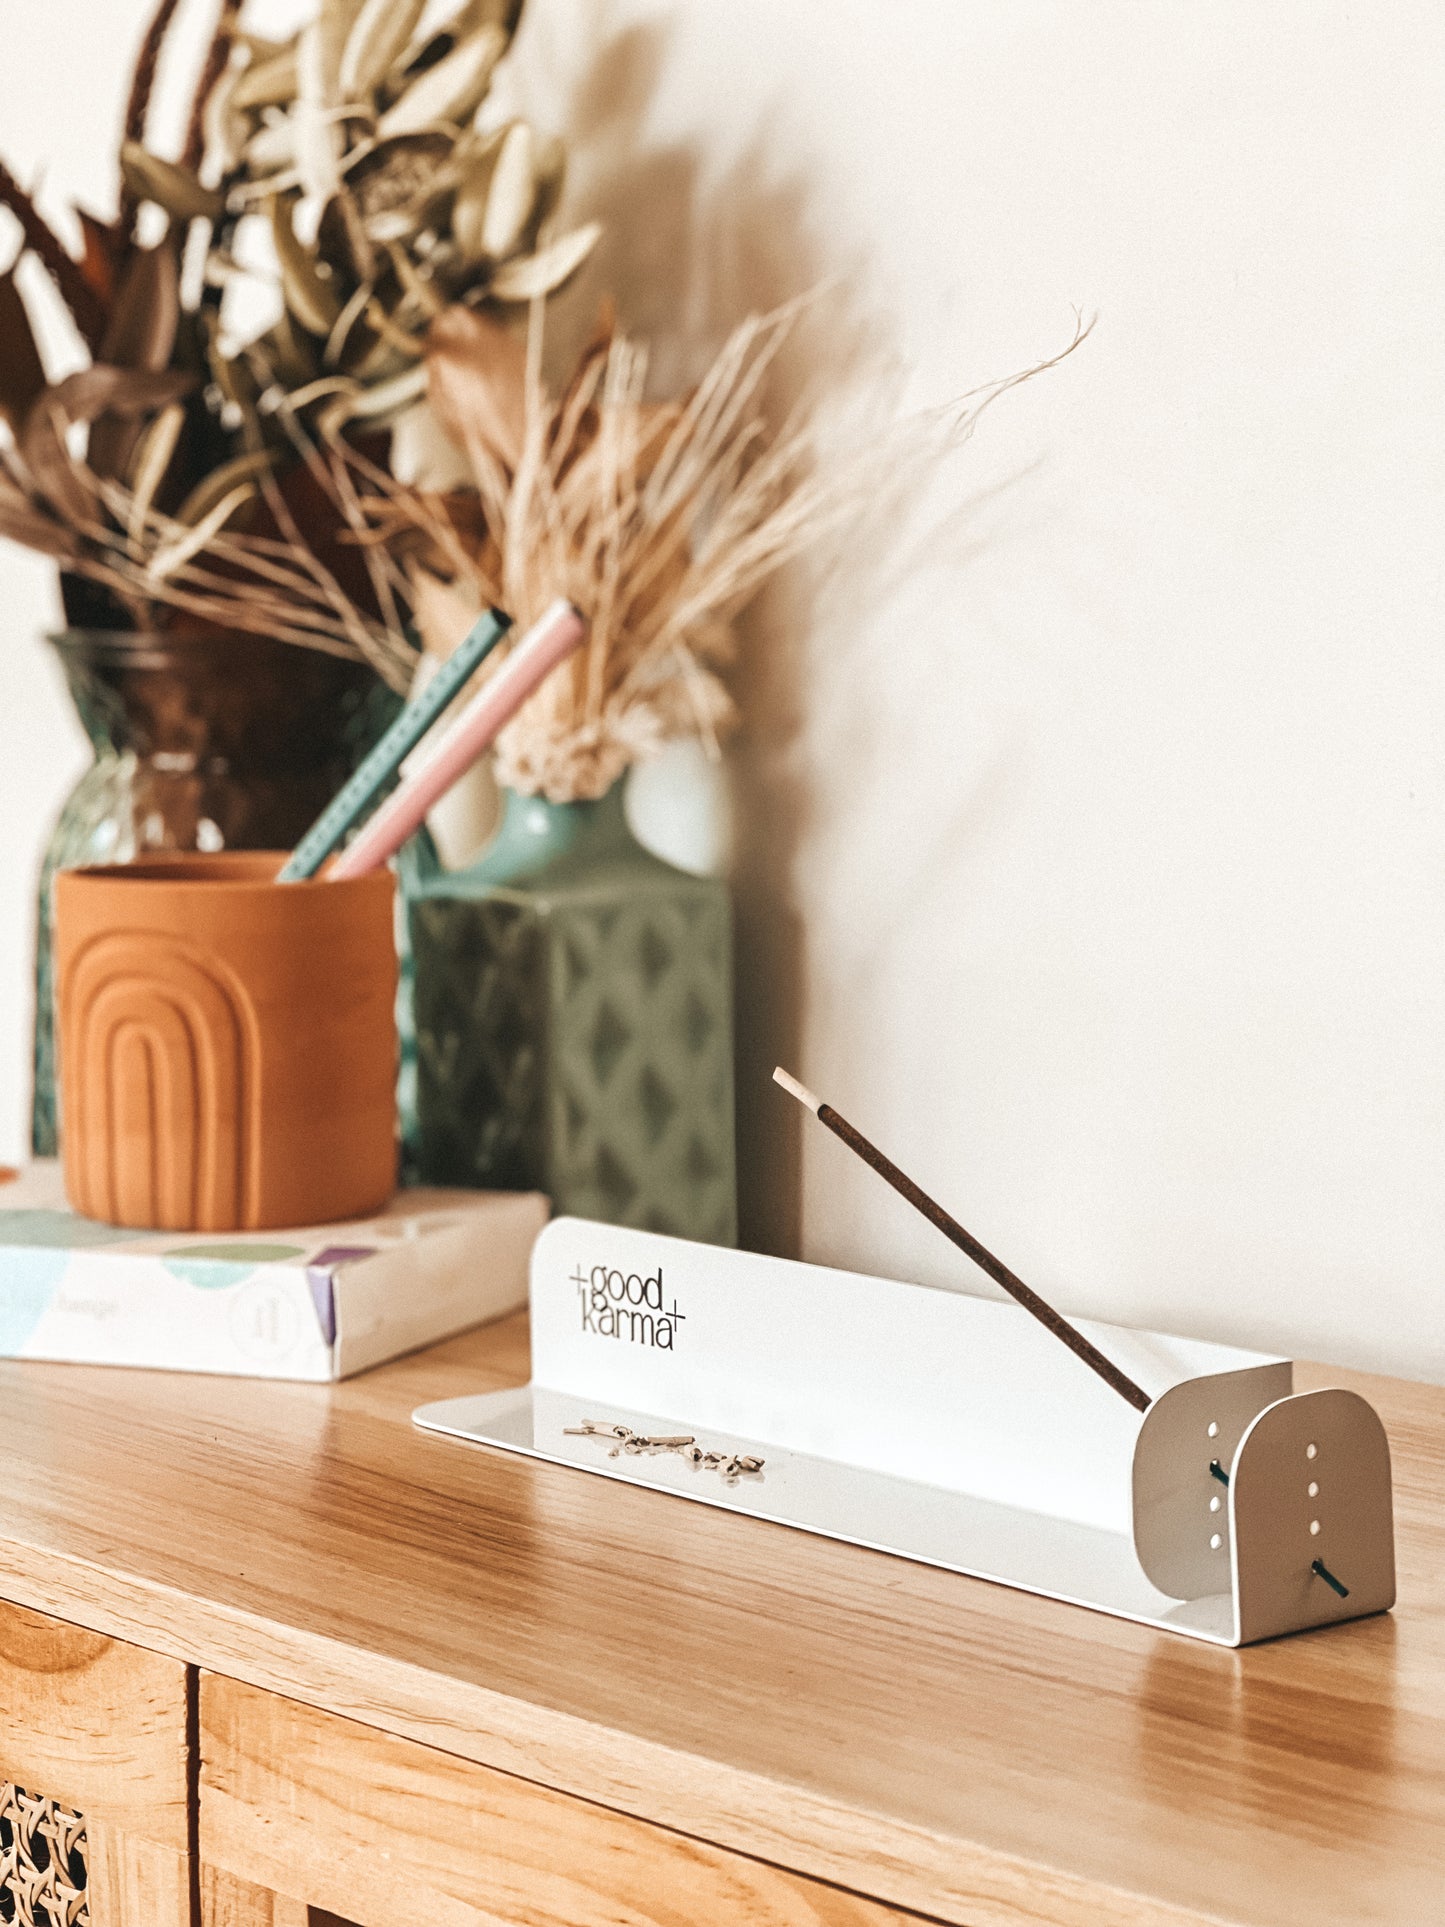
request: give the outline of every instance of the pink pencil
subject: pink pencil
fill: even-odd
[[[424,759],[379,808],[326,874],[335,881],[362,876],[382,866],[420,825],[431,808],[472,765],[546,676],[581,644],[587,633],[585,620],[571,603],[559,598],[517,643],[505,662],[441,735]]]

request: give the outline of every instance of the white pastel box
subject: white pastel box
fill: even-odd
[[[360,1221],[254,1234],[155,1233],[123,1230],[80,1217],[66,1205],[59,1164],[40,1160],[0,1188],[0,1356],[322,1382],[338,1380],[516,1309],[526,1302],[530,1251],[550,1213],[541,1194],[429,1189],[401,1190],[381,1212]]]

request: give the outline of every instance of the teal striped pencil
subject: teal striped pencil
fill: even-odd
[[[312,879],[354,826],[371,813],[410,752],[444,712],[511,625],[511,619],[494,608],[485,611],[464,640],[418,696],[408,703],[305,835],[278,874],[279,883]]]

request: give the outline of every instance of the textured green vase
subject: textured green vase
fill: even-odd
[[[544,1190],[557,1211],[724,1244],[736,1238],[730,899],[725,883],[681,872],[642,849],[627,827],[620,784],[598,802],[562,804],[508,794],[499,835],[478,861],[464,872],[443,872],[427,842],[410,846],[403,867],[413,963],[416,1060],[414,1158],[422,1182]]]

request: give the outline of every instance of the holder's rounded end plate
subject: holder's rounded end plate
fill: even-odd
[[[1144,1418],[1133,1457],[1133,1524],[1136,1553],[1150,1583],[1174,1599],[1192,1600],[1231,1592],[1231,1526],[1227,1485],[1210,1472],[1212,1461],[1228,1474],[1245,1431],[1265,1407],[1291,1394],[1293,1369],[1287,1361],[1194,1378],[1171,1387],[1154,1400]]]
[[[1396,1598],[1390,1453],[1383,1425],[1366,1399],[1343,1389],[1327,1389],[1284,1399],[1263,1411],[1245,1433],[1237,1453],[1228,1497],[1234,1544],[1235,1595],[1240,1644],[1391,1608]]]

